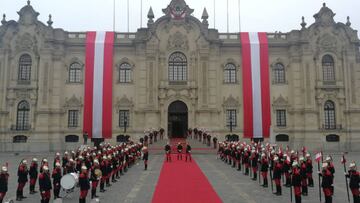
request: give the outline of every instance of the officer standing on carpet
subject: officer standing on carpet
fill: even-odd
[[[177,158],[178,160],[182,160],[182,153],[183,147],[180,142],[179,142],[177,146],[177,153],[178,151]]]
[[[190,162],[192,161],[191,154],[191,147],[189,143],[187,143],[186,148],[186,155],[185,159],[187,163],[188,157]]]
[[[169,143],[166,144],[164,149],[165,149],[166,156],[166,160],[167,162],[171,162],[171,145],[170,147]]]

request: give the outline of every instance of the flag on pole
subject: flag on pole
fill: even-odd
[[[270,134],[271,119],[270,104],[270,89],[269,66],[269,59],[267,35],[265,32],[255,33],[251,33],[243,32],[245,33],[240,33],[242,50],[243,80],[243,93],[244,125],[244,138],[269,138]]]
[[[112,78],[113,56],[114,32],[87,32],[86,39],[86,48],[85,71],[85,82],[84,105],[83,132],[87,132],[90,138],[104,138],[108,139],[112,137]]]
[[[320,162],[320,161],[322,157],[322,153],[320,152],[318,152],[315,156],[315,158],[316,162]]]

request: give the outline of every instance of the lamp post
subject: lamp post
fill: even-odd
[[[125,116],[124,119],[124,133],[126,133],[127,126],[128,120],[127,121],[127,116]]]

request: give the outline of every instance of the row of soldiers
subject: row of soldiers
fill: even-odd
[[[314,187],[313,172],[313,164],[311,155],[307,151],[305,147],[303,147],[301,156],[297,151],[291,150],[287,147],[285,152],[279,147],[272,146],[269,144],[264,145],[260,143],[250,142],[252,143],[240,142],[220,142],[218,152],[219,158],[238,170],[243,171],[245,175],[252,174],[252,180],[258,180],[258,173],[261,174],[263,182],[262,187],[268,187],[268,173],[270,176],[272,189],[273,191],[273,182],[276,190],[275,195],[282,195],[282,190],[281,179],[285,180],[284,186],[293,188],[296,203],[301,203],[301,196],[308,196],[308,187]],[[318,173],[321,178],[322,176],[321,185],[325,198],[325,203],[331,203],[334,192],[334,186],[333,188],[335,170],[331,156],[327,156],[325,160],[322,164],[322,168],[321,172],[319,163]],[[350,169],[345,175],[350,181],[349,186],[353,195],[354,203],[360,203],[359,192],[360,176],[353,161],[350,165]],[[322,153],[318,153],[316,156],[316,161],[320,162],[322,158]],[[291,192],[291,200],[292,198],[292,189]],[[259,176],[259,183],[261,181]]]
[[[212,136],[211,133],[206,130],[202,128],[195,128],[193,129],[189,128],[187,132],[187,133],[186,137],[192,139],[198,140],[198,141],[203,143],[210,147],[211,145],[211,141],[212,141],[214,149],[218,148],[217,147],[217,142],[218,140],[216,136]]]
[[[145,165],[145,169],[147,169],[148,152],[147,147],[140,143],[135,143],[130,141],[127,143],[123,143],[119,145],[113,146],[107,143],[103,143],[98,147],[86,147],[77,151],[65,152],[61,158],[60,153],[56,153],[54,159],[51,174],[48,160],[44,158],[39,165],[37,158],[33,158],[29,166],[27,159],[20,161],[17,172],[18,180],[18,185],[16,193],[16,200],[20,201],[26,198],[23,193],[23,189],[29,180],[29,184],[30,194],[36,194],[35,186],[38,179],[41,201],[42,203],[46,203],[50,201],[51,195],[51,190],[53,190],[54,199],[59,198],[60,191],[61,187],[60,183],[63,176],[70,173],[77,173],[79,178],[78,185],[80,189],[79,203],[85,202],[89,190],[91,189],[91,199],[98,197],[96,192],[99,184],[100,186],[100,192],[106,192],[105,187],[111,187],[110,181],[114,183],[122,175],[143,155]],[[9,175],[7,166],[2,166],[0,176],[0,203],[2,203],[8,189],[8,183]]]

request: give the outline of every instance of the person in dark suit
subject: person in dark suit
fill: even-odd
[[[178,151],[177,158],[178,160],[182,160],[182,153],[183,147],[180,142],[179,142],[177,146],[177,153]]]
[[[148,161],[149,155],[148,149],[145,145],[142,149],[143,155],[144,166],[144,170],[147,170],[148,165]]]
[[[192,161],[191,154],[191,147],[189,143],[187,143],[186,148],[186,155],[185,159],[187,163],[188,157],[190,162]]]
[[[167,162],[171,162],[171,145],[170,147],[169,143],[166,144],[164,149],[165,149],[166,156],[166,160]]]

